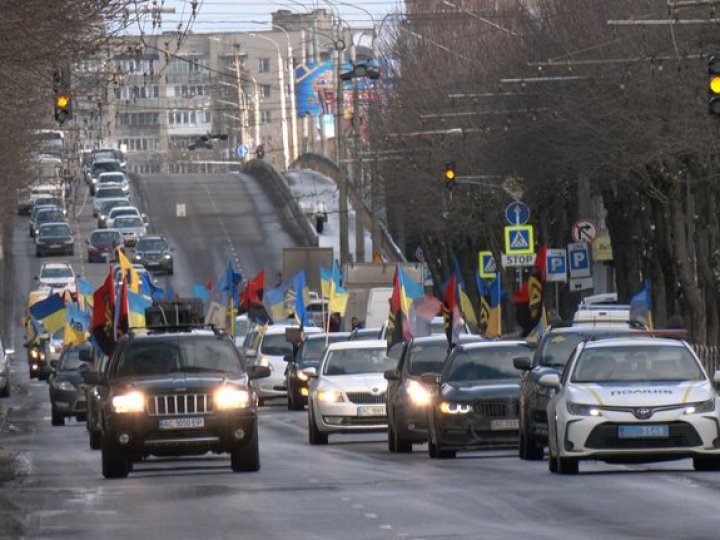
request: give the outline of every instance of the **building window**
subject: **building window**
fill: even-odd
[[[265,73],[270,71],[270,59],[268,58],[259,58],[258,61],[258,71],[262,73]]]
[[[261,96],[264,98],[270,98],[271,96],[271,85],[267,84],[262,84],[261,86],[260,84],[261,92]]]
[[[266,110],[262,110],[261,113],[260,123],[263,124],[267,124],[271,122],[272,120],[272,111]]]

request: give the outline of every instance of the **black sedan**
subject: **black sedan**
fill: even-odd
[[[440,377],[429,375],[423,377],[423,382],[437,385],[428,410],[428,453],[431,458],[455,458],[457,450],[477,450],[485,448],[515,446],[518,442],[518,404],[520,373],[513,365],[515,358],[531,357],[532,348],[524,341],[488,342],[457,345],[449,356]]]
[[[303,410],[307,404],[308,388],[308,377],[301,370],[310,367],[317,368],[323,357],[328,344],[348,340],[350,333],[346,332],[335,332],[327,334],[315,334],[307,335],[299,347],[295,356],[289,355],[284,358],[287,362],[286,376],[287,398],[288,410]]]
[[[149,235],[139,239],[133,251],[132,258],[133,263],[140,264],[150,271],[166,273],[168,275],[172,275],[174,271],[174,261],[171,248],[164,236],[154,235]]]
[[[74,255],[74,242],[68,223],[48,223],[40,226],[35,238],[35,249],[37,258],[50,254],[61,254]]]
[[[108,262],[114,260],[116,247],[124,246],[123,238],[119,231],[111,229],[97,229],[91,232],[86,242],[88,253],[87,259],[89,263],[96,262]]]
[[[412,451],[412,445],[427,442],[427,408],[431,398],[431,389],[421,382],[421,376],[431,374],[439,375],[443,368],[448,352],[448,342],[443,334],[412,339],[404,344],[396,369],[388,370],[385,374],[388,384],[386,395],[388,422],[388,447],[391,452],[403,453]],[[480,342],[484,339],[477,335],[463,334],[460,338],[460,343]]]
[[[51,421],[53,426],[63,426],[66,417],[74,417],[79,421],[86,421],[87,405],[81,372],[88,370],[92,360],[89,347],[73,347],[65,350],[58,361],[54,372],[49,379],[49,390],[51,406]]]

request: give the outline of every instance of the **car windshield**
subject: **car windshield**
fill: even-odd
[[[168,247],[167,243],[161,239],[141,239],[136,246],[136,250],[141,251],[167,251]]]
[[[39,225],[39,223],[45,223],[59,221],[65,221],[65,216],[63,212],[58,210],[50,210],[48,211],[43,211],[38,213],[36,217],[36,221]]]
[[[116,227],[143,227],[143,222],[139,217],[133,216],[121,216],[114,219],[113,224]]]
[[[47,205],[51,205],[59,207],[61,206],[62,202],[59,198],[51,197],[45,197],[36,199],[35,204],[36,206]]]
[[[107,187],[102,188],[96,191],[95,199],[99,199],[116,198],[123,195],[123,192],[121,188]]]
[[[90,239],[92,243],[110,243],[118,239],[118,233],[114,231],[99,231],[91,233]]]
[[[484,382],[498,380],[519,380],[522,373],[513,366],[513,359],[517,357],[529,357],[532,353],[530,347],[525,345],[500,345],[496,346],[486,346],[468,349],[458,349],[451,357],[450,363],[445,370],[444,382],[453,383]]]
[[[313,362],[318,363],[323,357],[326,347],[326,336],[322,336],[314,339],[306,339],[302,344],[298,354],[298,362],[303,363]],[[347,340],[347,335],[337,335],[329,334],[327,337],[327,343],[333,343]]]
[[[448,347],[447,341],[436,341],[438,342],[416,343],[412,344],[412,347],[409,352],[408,367],[408,372],[413,375],[420,375],[424,373],[440,373],[444,364]]]
[[[59,371],[75,371],[83,369],[88,369],[91,363],[87,362],[81,361],[79,357],[82,348],[74,348],[65,350],[59,363],[58,367]]]
[[[97,162],[93,164],[93,172],[97,173],[122,171],[120,166],[119,163],[112,161],[113,162],[107,161],[109,162]]]
[[[242,372],[242,366],[236,351],[229,341],[212,337],[194,337],[190,339],[181,339],[169,337],[143,340],[129,341],[120,352],[112,370],[115,376],[147,376],[160,375],[172,372],[200,372],[235,373]]]
[[[373,347],[374,348],[352,349],[341,349],[329,351],[326,359],[323,373],[330,376],[337,375],[347,375],[367,373],[381,373],[387,370],[392,369],[397,365],[397,361],[387,356],[385,347],[381,348]]]
[[[42,280],[43,279],[68,278],[74,278],[74,274],[71,268],[67,267],[46,267],[42,269],[40,276]]]
[[[112,209],[111,209],[109,213],[109,217],[114,218],[121,216],[128,216],[126,215],[134,216],[138,216],[138,211],[134,208],[123,208],[117,207]]]
[[[619,329],[614,331],[605,331],[605,332],[589,329],[586,331],[576,331],[550,334],[544,339],[540,345],[540,355],[539,364],[542,366],[548,366],[563,367],[567,362],[578,344],[591,338],[623,337],[632,334],[631,330],[624,331]]]
[[[580,356],[575,366],[572,381],[581,383],[606,382],[688,381],[703,380],[704,376],[698,363],[691,353],[683,346],[659,345],[629,345],[607,346],[585,349]]]
[[[116,199],[114,200],[108,201],[104,203],[101,208],[101,213],[108,213],[112,209],[119,206],[125,206],[129,205],[129,199]]]
[[[285,333],[280,334],[273,334],[265,335],[262,341],[260,352],[265,355],[282,356],[292,353],[292,344],[286,340]]]
[[[51,225],[45,225],[40,228],[39,234],[42,236],[63,236],[70,237],[70,232],[68,226],[63,224]]]

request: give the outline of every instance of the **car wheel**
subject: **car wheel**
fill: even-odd
[[[398,453],[412,453],[412,443],[406,439],[402,438],[395,427],[392,431],[392,436],[394,440],[393,447],[394,445],[394,451]],[[388,435],[390,436],[390,432]]]
[[[102,473],[104,477],[109,479],[120,478],[126,478],[130,471],[130,461],[122,452],[118,446],[114,442],[102,437],[101,443],[102,461]]]
[[[548,468],[549,472],[553,473],[557,473],[558,472],[557,463],[557,459],[550,453],[548,457]]]
[[[36,248],[36,257],[42,257],[42,253],[41,250]]]
[[[309,443],[312,445],[328,445],[328,435],[322,432],[318,429],[314,419],[314,415],[312,412],[312,406],[313,405],[309,404],[308,409],[309,410],[308,417],[308,421]]]
[[[96,429],[89,429],[89,445],[92,450],[99,450],[101,447],[101,431]]]
[[[264,406],[265,405],[265,401],[264,398],[260,397],[258,397],[257,406],[260,407]]]
[[[167,275],[171,275],[170,276],[174,274],[174,268],[171,266],[170,266],[167,271]]]
[[[537,443],[534,437],[527,435],[522,431],[520,432],[519,453],[520,459],[527,460],[542,460],[544,453],[544,448]]]
[[[0,398],[3,398],[10,397],[10,382],[11,381],[7,380],[6,384],[2,391],[0,391]]]
[[[287,409],[290,411],[295,410],[293,400],[294,402],[293,394],[289,391],[287,395]]]
[[[294,392],[292,394],[292,400],[293,408],[292,410],[296,411],[300,411],[304,410],[305,406],[300,395]]]
[[[51,415],[51,422],[52,426],[64,426],[65,424],[65,420],[64,416],[53,409]]]
[[[693,466],[696,471],[716,471],[720,470],[720,457],[712,456],[697,456],[693,458]]]
[[[231,467],[234,472],[257,472],[260,468],[260,462],[257,424],[255,424],[252,436],[245,442],[236,449],[231,452]]]
[[[428,445],[428,455],[429,457],[434,459],[439,457],[438,454],[438,449],[436,444],[431,441],[433,440],[429,440]]]
[[[85,413],[80,413],[82,414],[77,414],[75,417],[78,423],[79,422],[85,422],[87,418],[87,414]]]
[[[395,434],[393,426],[391,422],[388,422],[388,450],[393,453],[397,451],[395,445],[396,441]]]
[[[557,457],[557,469],[560,474],[567,475],[576,475],[579,471],[579,462],[577,458],[567,458]]]

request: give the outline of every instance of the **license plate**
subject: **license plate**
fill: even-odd
[[[386,416],[386,405],[374,405],[372,406],[359,406],[357,410],[357,416]]]
[[[646,425],[620,425],[618,428],[618,437],[621,439],[646,438],[665,438],[669,437],[669,425],[665,424],[650,424]]]
[[[50,244],[49,247],[51,249],[58,249],[62,246],[59,244]]]
[[[159,430],[174,430],[189,429],[204,428],[204,417],[191,417],[188,418],[161,419],[159,422]]]
[[[491,431],[496,431],[519,430],[519,419],[515,418],[516,419],[497,419],[491,420],[491,426],[490,424]]]

